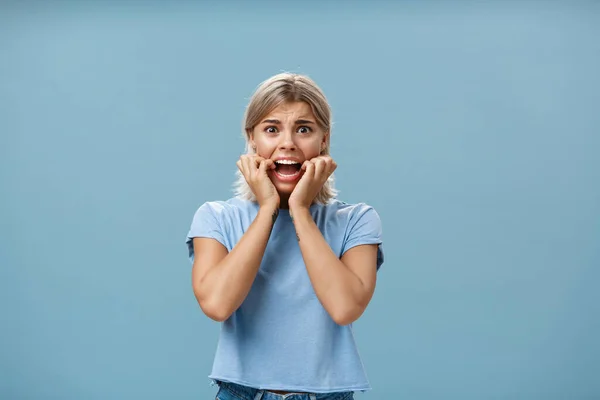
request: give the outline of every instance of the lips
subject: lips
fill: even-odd
[[[301,168],[302,164],[299,160],[291,158],[281,158],[275,160],[275,167],[274,174],[276,178],[280,181],[288,183],[297,181],[301,174]]]

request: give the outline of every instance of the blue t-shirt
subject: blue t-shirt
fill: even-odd
[[[273,228],[259,270],[248,295],[242,304],[222,325],[210,379],[236,383],[254,388],[322,393],[342,391],[363,391],[371,389],[354,339],[352,325],[340,326],[333,321],[316,296],[304,263],[289,210],[281,209]],[[327,205],[313,204],[310,209],[313,219],[334,252],[340,257],[352,247],[365,244],[378,244],[377,270],[383,262],[381,219],[373,208],[363,203],[353,205],[332,199]],[[196,237],[214,238],[231,251],[256,217],[259,206],[254,202],[233,198],[226,201],[205,202],[195,213],[186,241],[191,262],[194,258],[192,239]]]

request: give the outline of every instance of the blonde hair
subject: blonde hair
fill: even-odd
[[[301,101],[305,102],[310,106],[319,127],[328,133],[325,145],[320,155],[330,155],[331,119],[331,110],[324,94],[314,81],[305,75],[290,73],[280,73],[266,80],[260,84],[252,96],[244,114],[243,129],[247,154],[255,153],[250,142],[250,135],[256,125],[271,111],[283,103]],[[234,184],[234,192],[236,196],[247,200],[256,201],[255,197],[244,177],[238,169],[236,173],[237,178]],[[334,178],[332,174],[314,199],[316,203],[325,204],[337,196],[337,191],[334,187]]]

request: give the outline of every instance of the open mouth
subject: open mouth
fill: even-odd
[[[281,178],[287,179],[291,179],[299,176],[302,164],[291,160],[279,160],[275,162],[275,171],[277,175]]]

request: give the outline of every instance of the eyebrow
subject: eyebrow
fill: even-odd
[[[300,119],[296,121],[296,124],[314,124],[316,123],[310,120]]]
[[[296,126],[297,125],[302,124],[317,124],[313,121],[304,119],[299,119],[295,121]],[[281,124],[281,121],[276,119],[266,119],[262,121],[262,123]]]

